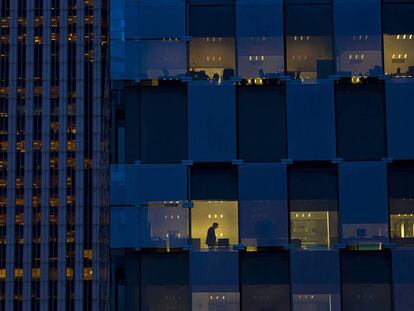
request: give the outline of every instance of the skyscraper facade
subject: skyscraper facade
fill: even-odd
[[[111,152],[111,310],[262,310],[399,311],[412,310],[414,303],[414,126],[414,57],[414,0],[124,0],[112,1],[110,9]]]
[[[106,81],[107,38],[106,31],[106,0],[1,0],[0,5],[0,128],[0,177],[0,310],[97,310],[106,308],[108,299],[108,205],[108,169],[106,121],[107,110],[104,92]]]

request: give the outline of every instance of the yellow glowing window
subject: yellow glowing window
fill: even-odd
[[[207,200],[201,201],[193,201],[194,205],[191,211],[191,224],[193,246],[197,248],[220,247],[229,247],[232,245],[238,244],[238,201]],[[215,222],[218,226],[212,226]]]

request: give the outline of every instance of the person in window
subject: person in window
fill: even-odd
[[[213,223],[211,227],[209,228],[207,232],[206,243],[207,244],[209,248],[214,247],[217,245],[217,240],[215,230],[218,228],[219,224],[217,223]]]

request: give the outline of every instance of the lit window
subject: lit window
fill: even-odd
[[[283,0],[277,0],[272,1],[264,0],[257,0],[255,1],[238,1],[236,6],[237,24],[236,30],[237,32],[238,76],[244,79],[260,78],[261,79],[273,79],[278,77],[284,73],[284,48],[283,25]]]
[[[390,167],[389,172],[389,192],[390,200],[389,198],[390,210],[390,227],[391,239],[400,244],[414,244],[414,167],[409,165],[400,164],[395,164]]]
[[[351,76],[377,76],[383,74],[382,65],[382,49],[381,26],[381,8],[380,1],[341,0],[336,0],[333,6],[334,12],[335,45],[337,65],[336,66],[337,71],[340,75]],[[365,20],[362,23],[353,22],[358,20]]]
[[[410,77],[414,76],[414,27],[412,21],[412,16],[414,16],[414,3],[386,3],[392,1],[385,1],[383,11],[383,27],[384,53],[385,73],[397,77]]]
[[[311,80],[327,78],[333,73],[332,38],[332,13],[331,3],[311,4],[300,1],[295,1],[295,4],[287,4],[285,13],[286,23],[286,29],[287,71],[292,77],[304,80]]]
[[[234,31],[235,17],[234,6],[229,5],[193,6],[189,6],[189,33],[192,38],[190,42],[190,74],[194,80],[211,80],[217,82],[224,80],[230,80],[235,74],[235,44]]]
[[[289,169],[289,192],[291,235],[292,242],[305,248],[318,247],[329,247],[338,241],[338,223],[337,200],[337,171],[335,167],[303,167],[297,166]]]
[[[191,211],[191,225],[192,243],[195,248],[228,248],[238,243],[238,205],[237,201],[210,200],[208,201],[193,201],[194,206]]]

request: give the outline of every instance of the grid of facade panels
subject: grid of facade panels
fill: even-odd
[[[199,0],[137,1],[112,1],[110,14],[111,80],[111,310],[212,310],[353,310],[404,311],[414,306],[414,150],[413,134],[414,59],[414,31],[409,15],[414,12],[414,1],[370,0],[363,1],[343,0]]]
[[[109,127],[104,117],[108,112],[103,90],[107,79],[106,68],[106,1],[93,0],[1,0],[0,6],[0,229],[0,310],[99,310],[108,306],[109,273],[108,268],[109,255],[108,152],[106,138]]]

